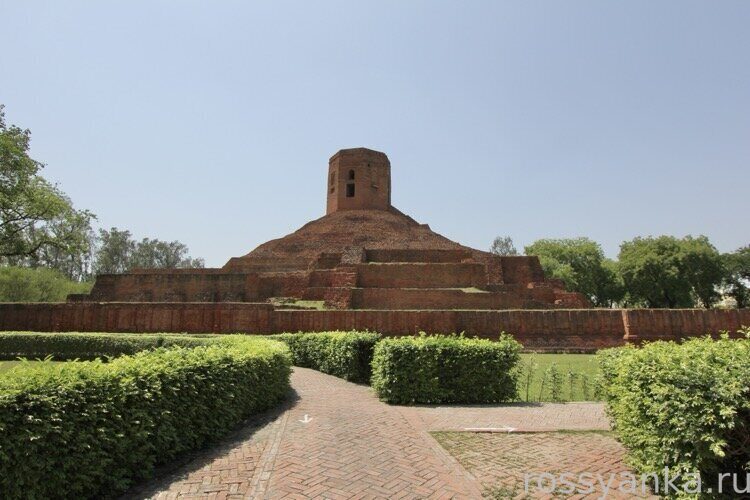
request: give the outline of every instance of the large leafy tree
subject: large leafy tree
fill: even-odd
[[[55,186],[46,181],[40,174],[43,165],[29,156],[30,132],[13,125],[6,125],[4,107],[0,104],[0,260],[7,264],[34,266],[46,265],[57,267],[71,277],[80,279],[85,272],[81,256],[89,253],[91,246],[91,223],[95,216],[88,211],[75,209],[69,198]]]
[[[184,244],[178,241],[173,241],[169,242],[156,239],[143,238],[136,246],[135,251],[132,256],[131,263],[131,268],[204,268],[204,263],[203,259],[190,257],[188,247]]]
[[[587,238],[577,238],[575,239],[541,239],[524,248],[526,255],[537,255],[547,276],[563,280],[569,290],[583,293],[597,306],[609,307],[623,298],[623,291],[616,272],[615,263],[606,258],[599,244]]]
[[[703,306],[710,307],[719,297],[718,288],[726,274],[721,255],[705,236],[694,237],[690,236],[680,239],[670,236],[636,238],[621,245],[619,257],[619,268],[627,293],[628,304],[656,308],[670,308]]]
[[[518,253],[511,237],[509,236],[497,236],[493,241],[490,248],[490,252],[496,255],[505,256],[513,256],[518,255]]]
[[[107,231],[99,229],[98,242],[94,264],[94,272],[97,274],[115,274],[127,272],[131,268],[132,256],[135,251],[136,244],[133,240],[129,231],[125,230],[119,230],[114,227]]]
[[[97,250],[94,268],[97,273],[123,273],[136,268],[150,269],[155,268],[204,268],[204,263],[203,259],[191,258],[188,254],[189,250],[187,246],[178,241],[167,242],[156,239],[145,238],[139,242],[132,239],[130,231],[112,228],[108,231],[100,230],[99,235],[99,246]]]
[[[732,253],[725,254],[722,256],[726,270],[726,275],[724,283],[724,288],[727,294],[735,299],[738,308],[744,308],[750,306],[750,245],[738,249]]]

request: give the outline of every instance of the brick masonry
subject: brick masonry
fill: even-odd
[[[194,303],[248,302],[255,303],[283,299],[323,300],[329,309],[385,310],[390,309],[446,310],[451,309],[566,309],[590,307],[583,294],[566,291],[562,282],[545,278],[539,259],[534,256],[499,256],[466,247],[439,234],[396,209],[391,203],[391,166],[386,154],[364,148],[343,149],[331,157],[327,179],[327,216],[307,223],[292,234],[266,242],[244,256],[231,258],[221,269],[134,270],[120,275],[99,275],[90,294],[71,295],[68,300],[75,302]],[[461,292],[467,288],[482,290],[483,294]]]
[[[363,330],[376,331],[388,336],[411,335],[421,332],[444,333],[464,332],[468,335],[494,339],[502,331],[511,333],[530,350],[554,350],[588,351],[635,342],[660,339],[674,340],[726,331],[735,332],[744,325],[750,327],[750,309],[736,310],[619,310],[599,309],[472,311],[450,310],[367,310],[289,311],[275,310],[272,305],[263,303],[145,303],[129,302],[113,303],[71,302],[50,304],[0,304],[0,330],[17,331],[191,332],[238,333],[261,334],[302,331]]]

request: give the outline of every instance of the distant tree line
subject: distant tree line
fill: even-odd
[[[178,241],[169,242],[147,238],[135,242],[129,231],[115,229],[95,231],[93,227],[96,216],[90,211],[76,208],[70,198],[55,185],[46,180],[41,174],[44,165],[29,156],[30,131],[5,122],[4,106],[0,105],[0,301],[50,301],[63,300],[68,293],[88,291],[94,274],[126,272],[134,268],[177,268],[204,267],[203,260],[190,257],[188,248]]]
[[[677,238],[672,236],[654,237],[639,237],[621,244],[617,260],[607,259],[599,244],[587,238],[563,239],[541,239],[524,248],[524,254],[538,256],[547,276],[563,280],[569,290],[583,293],[597,307],[613,307],[680,308],[730,306],[742,308],[750,306],[750,244],[730,253],[721,254],[705,236]],[[491,245],[490,252],[500,255],[517,255],[511,237],[499,236]]]

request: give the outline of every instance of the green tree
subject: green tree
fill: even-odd
[[[750,245],[738,249],[732,253],[724,254],[722,257],[726,271],[726,275],[723,285],[727,294],[735,299],[738,308],[744,308],[750,306]]]
[[[0,261],[6,264],[33,265],[46,265],[53,254],[53,264],[73,260],[82,261],[81,257],[90,247],[91,222],[96,217],[88,211],[75,209],[69,198],[55,186],[47,181],[39,174],[44,165],[29,156],[30,132],[13,125],[6,125],[4,107],[0,104]],[[80,278],[81,272],[62,267],[71,277]]]
[[[602,307],[609,307],[622,299],[624,292],[616,271],[616,264],[605,257],[600,245],[587,238],[578,238],[574,239],[541,239],[525,247],[525,255],[537,255],[547,276],[563,280],[569,290],[582,293],[588,297],[594,305]]]
[[[68,294],[75,293],[89,293],[92,284],[72,281],[57,270],[44,268],[33,269],[10,266],[11,267],[0,267],[0,302],[64,302]]]
[[[97,249],[95,254],[94,269],[95,274],[115,274],[127,272],[131,268],[132,255],[135,251],[136,243],[132,240],[130,231],[125,230],[121,231],[114,227],[107,231],[99,229]]]
[[[204,268],[204,263],[203,259],[197,258],[191,258],[188,254],[189,250],[186,245],[178,241],[167,242],[156,239],[143,238],[137,245],[131,259],[131,264],[132,268]]]
[[[489,251],[493,254],[503,256],[512,256],[519,255],[510,236],[499,236],[494,239]]]
[[[708,308],[718,300],[718,288],[726,274],[721,256],[705,236],[694,237],[690,236],[680,239],[670,236],[638,238],[620,245],[619,268],[627,293],[628,304],[653,308],[671,308],[703,306]]]
[[[179,241],[168,242],[155,239],[145,238],[139,242],[133,240],[130,232],[126,230],[122,231],[112,227],[109,231],[99,230],[99,243],[95,258],[94,269],[97,274],[123,273],[136,268],[148,269],[157,268],[204,268],[204,259],[190,257],[188,247]]]

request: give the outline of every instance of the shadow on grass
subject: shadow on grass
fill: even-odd
[[[287,411],[296,407],[300,398],[296,390],[291,389],[287,399],[280,405],[272,409],[249,418],[240,424],[222,439],[210,443],[204,448],[183,454],[172,462],[157,467],[149,479],[139,481],[118,498],[122,500],[129,500],[153,497],[162,491],[169,489],[171,484],[188,479],[191,473],[198,471],[220,458],[228,455],[235,449],[242,446],[246,442],[252,440],[262,441],[268,438],[271,425]]]

